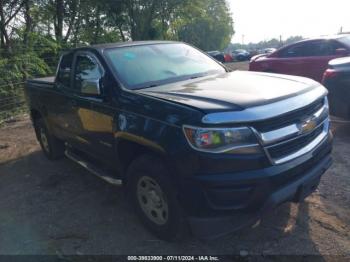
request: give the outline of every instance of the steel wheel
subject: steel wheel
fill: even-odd
[[[148,218],[153,222],[158,225],[164,225],[168,220],[169,211],[168,210],[168,204],[166,199],[160,186],[155,180],[150,177],[146,176],[142,176],[139,180],[137,184],[137,198],[140,206],[143,211]]]

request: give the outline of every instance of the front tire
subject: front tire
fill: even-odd
[[[64,147],[64,142],[58,139],[50,133],[43,119],[42,118],[35,120],[35,129],[36,135],[41,147],[43,152],[48,159],[53,160],[59,159],[63,157],[64,153],[65,145]]]
[[[137,213],[144,225],[154,234],[161,239],[168,241],[172,241],[183,238],[187,232],[187,226],[183,211],[178,202],[176,190],[169,177],[170,175],[166,167],[159,158],[147,155],[144,155],[133,161],[128,170],[128,176],[129,180],[128,187],[130,196]]]

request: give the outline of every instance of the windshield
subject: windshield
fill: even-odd
[[[224,73],[225,69],[213,60],[196,49],[184,44],[178,43],[166,43],[162,44],[155,44],[108,49],[105,54],[111,63],[119,78],[128,89],[138,89],[190,79],[212,74]]]
[[[338,39],[340,42],[344,44],[348,47],[350,47],[350,36],[345,36],[347,37],[342,37]]]

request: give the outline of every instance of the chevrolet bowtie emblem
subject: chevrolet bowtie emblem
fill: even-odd
[[[308,119],[307,119],[303,121],[299,124],[299,129],[301,134],[308,133],[314,130],[317,126],[317,120],[313,117]]]

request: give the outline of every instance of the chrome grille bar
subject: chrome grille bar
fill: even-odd
[[[281,141],[300,135],[307,132],[303,132],[303,122],[305,119],[300,121],[300,123],[296,123],[276,130],[274,130],[267,132],[262,133],[256,132],[258,134],[261,141],[263,145],[268,145],[280,142]],[[314,123],[315,127],[319,126],[328,116],[329,111],[327,102],[325,102],[322,108],[317,111],[317,112],[310,116],[309,117],[310,120],[314,121]]]
[[[297,151],[290,154],[286,156],[279,158],[273,158],[269,157],[273,164],[281,164],[287,162],[303,155],[311,151],[317,147],[328,135],[329,129],[329,118],[328,118],[324,121],[323,125],[323,129],[320,135],[319,135],[311,142],[306,146]],[[268,155],[268,150],[266,150],[266,151]]]

